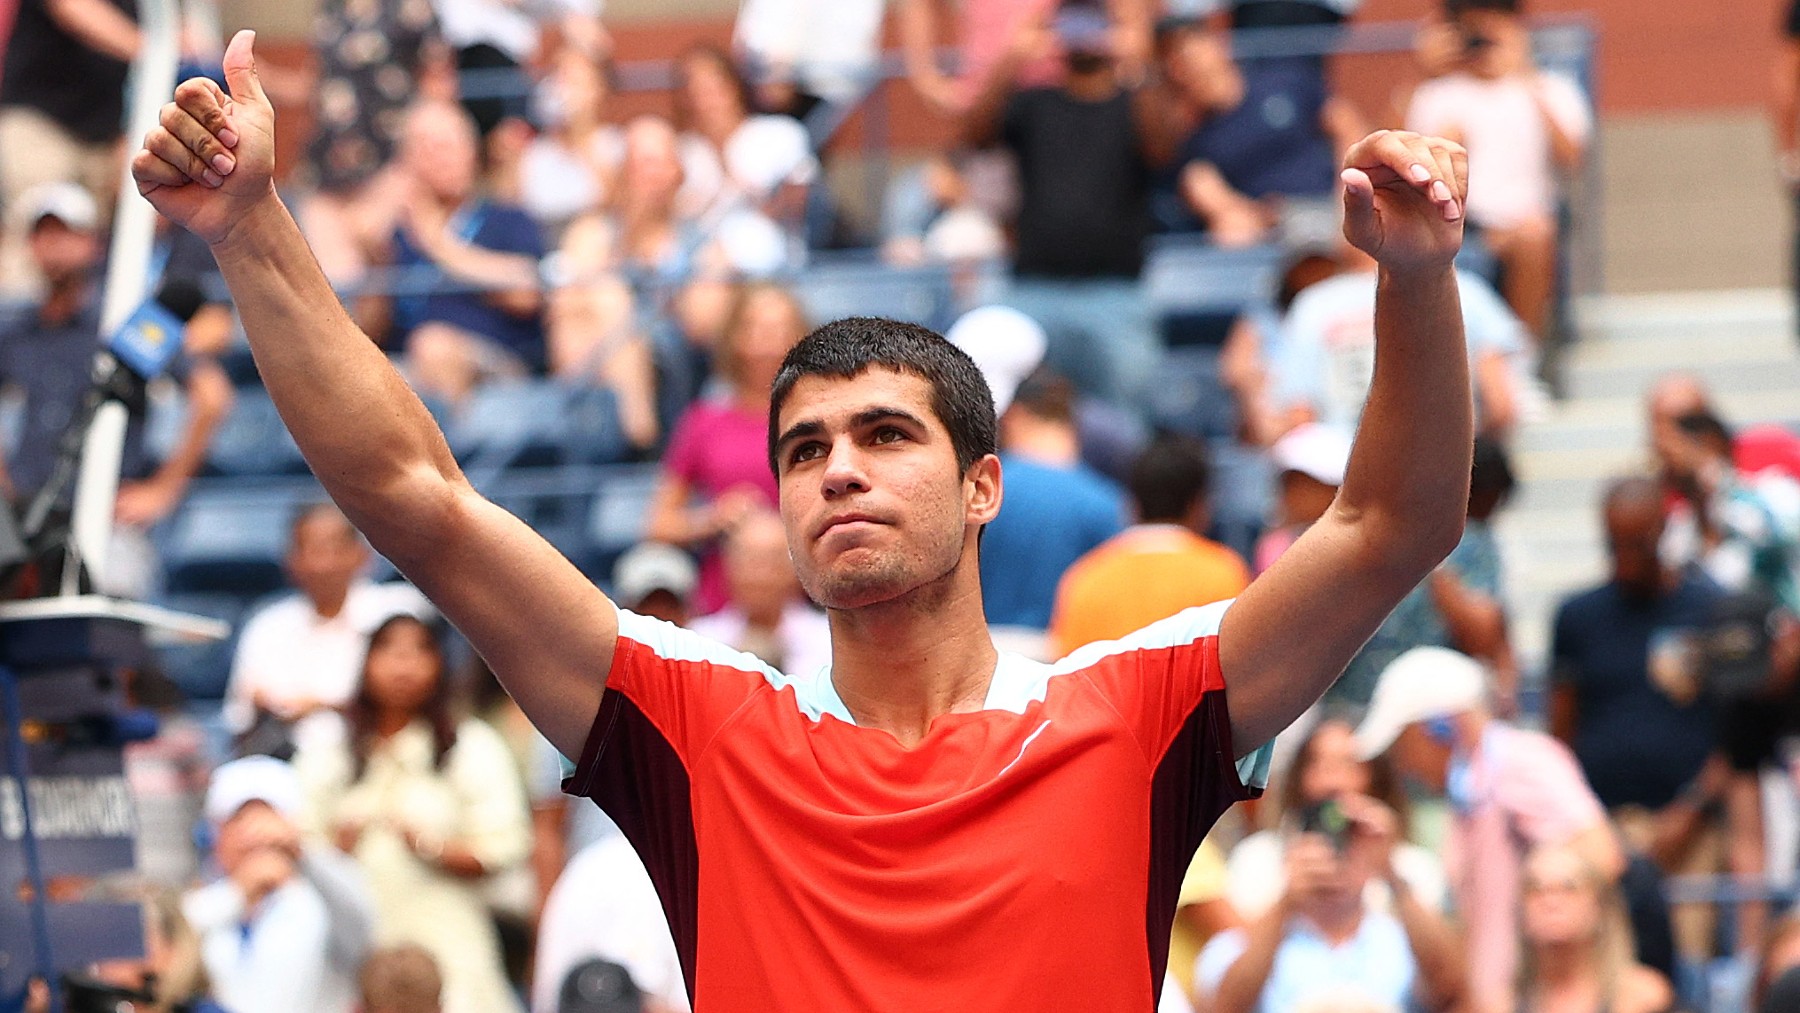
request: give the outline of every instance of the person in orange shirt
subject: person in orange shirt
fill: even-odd
[[[1088,643],[1117,639],[1185,609],[1236,597],[1249,583],[1250,573],[1242,558],[1229,548],[1200,535],[1209,522],[1210,464],[1204,444],[1194,438],[1170,435],[1157,438],[1138,458],[1128,479],[1138,522],[1077,560],[1060,580],[1048,635],[1055,654],[1060,657]]]

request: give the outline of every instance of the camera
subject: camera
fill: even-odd
[[[1300,813],[1300,828],[1302,832],[1321,834],[1327,838],[1336,852],[1343,853],[1348,843],[1352,828],[1351,822],[1340,804],[1335,800],[1329,800],[1305,806]]]

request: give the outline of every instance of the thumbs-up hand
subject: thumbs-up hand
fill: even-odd
[[[241,30],[232,40],[222,59],[229,95],[210,80],[196,77],[177,87],[174,101],[162,107],[159,125],[151,130],[130,165],[139,191],[160,213],[214,244],[224,241],[234,227],[257,202],[273,197],[274,139],[274,111],[256,76],[253,50],[254,32]]]

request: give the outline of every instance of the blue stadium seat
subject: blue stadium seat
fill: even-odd
[[[190,700],[218,700],[224,695],[242,621],[251,609],[252,599],[245,596],[215,593],[169,595],[158,604],[179,611],[219,619],[231,624],[231,634],[223,640],[163,645],[157,649],[157,655],[165,673],[176,683]]]
[[[268,476],[305,474],[307,470],[304,460],[265,390],[260,387],[241,387],[236,390],[236,398],[231,412],[215,433],[207,458],[207,471],[213,475],[234,476]]]
[[[1150,395],[1151,416],[1154,424],[1172,431],[1202,438],[1233,436],[1237,423],[1235,404],[1220,378],[1218,364],[1219,354],[1216,348],[1204,346],[1170,348],[1164,355],[1157,382]]]
[[[1286,254],[1279,246],[1269,245],[1238,249],[1218,248],[1200,237],[1163,237],[1152,243],[1142,275],[1145,296],[1161,325],[1166,345],[1173,347],[1222,343],[1231,322],[1250,305],[1272,299]]]
[[[562,388],[546,380],[491,382],[478,387],[446,423],[446,434],[453,452],[468,468],[495,469],[512,466],[554,464],[561,444],[565,395]]]
[[[213,593],[253,597],[266,594],[285,586],[281,566],[286,546],[290,519],[301,505],[323,498],[323,493],[311,481],[257,482],[198,482],[181,508],[165,527],[160,538],[165,590],[170,594]]]
[[[643,539],[649,510],[660,471],[657,465],[620,465],[598,470],[598,478],[588,515],[587,546],[575,561],[589,577],[602,584],[610,583],[612,565],[620,555]]]
[[[946,264],[896,268],[867,255],[818,258],[790,282],[814,324],[849,316],[880,316],[915,323],[941,331],[953,321],[957,306],[951,270]]]

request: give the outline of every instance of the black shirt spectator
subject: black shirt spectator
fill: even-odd
[[[1136,123],[1133,93],[1122,90],[1100,100],[1083,99],[1059,88],[1037,88],[1014,95],[1006,106],[1000,137],[1018,160],[1022,199],[1018,218],[1015,268],[1019,274],[1061,277],[1137,277],[1144,260],[1144,243],[1152,228],[1148,203],[1150,171],[1143,154],[1144,143]]]
[[[85,142],[107,142],[122,136],[124,108],[124,87],[128,64],[94,49],[61,26],[50,12],[51,0],[22,0],[7,47],[0,85],[0,105],[21,106],[37,110],[53,120],[74,137]],[[105,0],[120,11],[135,18],[136,0]]]

